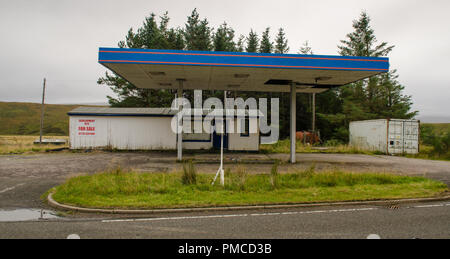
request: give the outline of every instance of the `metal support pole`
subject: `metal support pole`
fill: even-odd
[[[183,125],[182,124],[183,118],[177,118],[178,123],[177,142],[177,159],[178,161],[182,161],[182,143],[183,145],[182,129]],[[183,96],[183,84],[184,80],[178,80],[179,84],[177,93],[178,101],[177,105],[178,107],[178,111],[181,111],[182,107],[182,104],[181,99]]]
[[[316,130],[316,93],[312,93],[312,130],[314,134]]]
[[[212,183],[212,185],[214,185],[216,181],[218,176],[220,175],[220,183],[223,187],[224,185],[224,176],[223,161],[224,141],[224,135],[226,130],[225,126],[226,114],[226,105],[227,91],[224,91],[224,102],[221,126],[222,130],[221,135],[221,151],[220,162],[220,166],[218,170]],[[216,121],[216,125],[217,127],[217,123]]]
[[[212,185],[214,185],[216,181],[218,176],[220,175],[220,183],[223,187],[224,185],[224,177],[223,160],[223,155],[224,143],[223,145],[224,140],[224,136],[225,130],[224,125],[224,121],[222,121],[222,126],[221,143],[221,159],[220,166],[216,174],[212,183]]]
[[[40,128],[40,134],[39,143],[42,144],[43,130],[44,119],[44,115],[45,109],[44,110],[45,100],[45,96],[46,82],[46,78],[44,78],[43,85],[42,103],[41,108]]]
[[[295,83],[291,83],[291,91],[290,114],[290,162],[294,164],[295,162],[296,164],[296,85]]]
[[[225,126],[226,118],[226,105],[227,91],[224,91],[223,110],[222,130],[221,139],[221,156],[220,175],[220,182],[223,187],[224,185],[224,176],[223,161],[224,143],[224,135],[226,130]]]
[[[223,187],[224,185],[224,174],[223,163],[223,159],[224,143],[224,126],[224,122],[222,122],[222,131],[223,129],[221,136],[221,159],[220,172],[220,183]]]

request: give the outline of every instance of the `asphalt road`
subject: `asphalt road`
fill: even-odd
[[[433,207],[415,207],[410,205],[396,209],[377,207],[367,210],[362,207],[303,209],[295,209],[287,211],[261,211],[235,212],[216,214],[151,215],[160,219],[129,221],[117,221],[103,222],[105,215],[69,214],[62,218],[49,220],[16,222],[1,222],[10,219],[16,220],[31,213],[35,219],[36,211],[15,211],[19,209],[50,209],[40,199],[41,195],[51,188],[78,174],[93,173],[119,166],[145,172],[167,172],[180,170],[181,164],[175,162],[175,154],[155,152],[143,153],[109,153],[105,152],[83,153],[66,153],[55,154],[19,155],[0,156],[0,238],[65,238],[70,234],[77,234],[84,238],[364,238],[370,234],[377,234],[384,238],[450,238],[450,206],[446,203]],[[334,154],[297,154],[298,163],[294,165],[286,164],[279,167],[280,173],[307,168],[314,163],[318,171],[333,168],[358,172],[388,172],[407,175],[422,175],[450,184],[450,162],[413,159],[399,157]],[[272,159],[288,159],[288,154],[244,154],[226,154],[227,167],[237,166],[232,161],[247,161],[245,165],[250,173],[270,172]],[[186,157],[205,162],[197,165],[198,171],[206,173],[215,173],[218,166],[215,161],[217,154],[204,154],[194,155],[186,154]],[[19,214],[7,216],[12,211]],[[262,213],[277,213],[267,215]]]
[[[314,208],[264,211],[243,211],[215,214],[155,215],[145,218],[102,218],[60,219],[23,222],[6,222],[0,223],[0,238],[55,238],[64,239],[71,235],[78,235],[81,239],[102,238],[136,238],[165,239],[169,238],[184,239],[236,238],[243,239],[273,239],[292,238],[296,239],[349,238],[364,239],[373,233],[384,239],[399,238],[403,239],[450,238],[450,202],[433,202],[435,203],[411,204],[387,207],[371,206]]]
[[[40,196],[51,188],[62,183],[67,179],[76,175],[93,173],[117,167],[128,168],[138,171],[153,172],[168,172],[181,170],[182,165],[175,162],[177,154],[168,152],[139,152],[129,153],[115,152],[111,153],[107,152],[79,153],[63,152],[65,153],[25,155],[6,155],[0,156],[0,209],[31,208],[45,208],[40,200]],[[314,164],[317,171],[326,170],[337,168],[347,171],[360,172],[387,172],[406,175],[419,175],[442,181],[450,186],[450,162],[415,159],[400,157],[340,154],[297,154],[297,165],[283,164],[278,168],[281,173],[305,169]],[[233,167],[237,166],[236,162],[244,162],[248,173],[270,173],[273,159],[288,160],[289,154],[263,154],[241,153],[225,154],[226,167]],[[200,163],[196,165],[199,172],[210,173],[216,173],[218,166],[218,154],[185,154],[185,158],[193,158]]]

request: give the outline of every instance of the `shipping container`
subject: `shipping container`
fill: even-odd
[[[420,121],[416,120],[388,119],[356,121],[350,123],[350,145],[362,149],[374,151],[379,151],[388,154],[415,154],[419,153],[420,125]]]

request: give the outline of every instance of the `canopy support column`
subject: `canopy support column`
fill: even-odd
[[[177,138],[177,159],[178,161],[182,161],[182,143],[183,145],[182,129],[183,125],[182,124],[183,118],[177,118],[178,123]],[[184,80],[180,79],[178,79],[179,84],[177,92],[178,101],[177,105],[178,107],[178,111],[181,111],[182,107],[182,104],[181,99],[183,96],[183,84]]]
[[[291,97],[290,108],[290,161],[292,164],[296,163],[296,85],[295,83],[291,83],[290,88],[291,86],[290,93]]]
[[[312,93],[312,132],[315,133],[316,131],[316,93]]]

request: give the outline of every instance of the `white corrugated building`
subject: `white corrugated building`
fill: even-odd
[[[378,120],[355,121],[350,123],[350,145],[356,147],[363,149],[382,152],[388,154],[400,154],[404,153],[411,154],[417,154],[419,151],[420,127],[420,121],[414,120],[390,119],[380,119]]]
[[[177,150],[177,134],[172,129],[172,120],[178,111],[168,108],[116,108],[94,107],[80,107],[69,112],[70,120],[70,149],[101,149],[138,150]],[[232,122],[229,116],[226,120],[226,127],[233,127],[235,133],[225,133],[224,138],[224,149],[236,151],[258,151],[260,142],[259,127],[259,119],[262,115],[259,111],[255,113],[245,111],[246,118],[241,122],[238,110],[225,110],[224,113],[231,114]],[[191,123],[193,132],[196,120],[201,122],[204,129],[209,127],[211,133],[183,133],[182,140],[183,149],[194,150],[220,148],[221,138],[214,130],[214,120],[204,118],[216,115],[208,111],[203,110],[200,116],[192,116]],[[237,127],[243,127],[243,133],[238,133]],[[188,129],[189,123],[182,125]],[[223,112],[218,109],[214,112]]]

